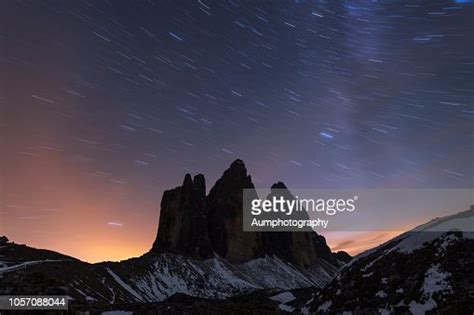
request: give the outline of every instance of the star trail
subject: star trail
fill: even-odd
[[[468,1],[169,1],[4,1],[0,7],[1,73],[4,88],[0,90],[2,172],[1,229],[14,240],[38,246],[52,248],[90,260],[126,258],[147,251],[155,235],[162,191],[180,184],[185,173],[204,173],[209,188],[234,159],[243,159],[257,187],[267,187],[281,179],[288,187],[309,188],[367,187],[378,188],[473,188],[474,44],[474,3]]]

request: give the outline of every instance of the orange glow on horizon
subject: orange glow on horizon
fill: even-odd
[[[14,160],[15,166],[11,168],[16,172],[6,189],[6,207],[0,210],[0,235],[6,235],[12,241],[25,244],[32,247],[52,250],[90,263],[121,260],[142,255],[150,249],[156,234],[159,218],[159,204],[162,188],[152,186],[148,195],[144,198],[143,191],[132,183],[123,184],[90,174],[89,170],[70,165],[67,161],[59,158],[54,151],[41,158],[32,158],[28,155],[22,155]],[[352,256],[381,244],[414,226],[407,224],[396,231],[344,232],[319,232],[324,236],[333,251],[345,250]],[[18,198],[19,192],[30,197],[34,202]],[[214,181],[208,179],[208,189]],[[419,217],[420,223],[427,220]],[[173,180],[177,186],[181,182]],[[110,222],[120,223],[115,225]]]
[[[355,256],[365,251],[380,245],[403,233],[405,231],[368,231],[366,232],[330,232],[325,234],[326,240],[331,250],[335,252],[340,251],[344,251],[348,253],[352,256]]]
[[[151,248],[152,240],[144,241],[139,241],[134,237],[128,241],[126,238],[117,238],[95,239],[93,235],[89,237],[81,239],[74,239],[70,240],[65,238],[53,239],[44,239],[30,240],[26,238],[16,238],[6,235],[12,241],[18,244],[22,244],[39,249],[51,250],[89,263],[95,263],[107,261],[119,261],[143,255]]]
[[[124,233],[118,228],[113,234],[114,235],[105,237],[104,233],[90,230],[87,237],[75,238],[70,239],[64,238],[58,238],[52,239],[47,237],[33,240],[23,237],[16,238],[13,236],[10,240],[20,244],[24,243],[33,248],[52,250],[81,260],[90,263],[95,263],[107,261],[119,261],[143,255],[151,248],[156,233],[141,233],[140,236],[136,233]],[[331,232],[324,234],[328,245],[334,252],[341,251],[345,251],[354,256],[364,251],[375,247],[403,233],[403,231],[371,231],[367,232]]]

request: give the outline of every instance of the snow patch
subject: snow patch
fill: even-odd
[[[446,291],[451,292],[452,290],[451,286],[447,280],[449,278],[450,274],[446,272],[441,272],[439,264],[434,264],[426,271],[425,278],[423,288],[422,287],[423,297],[427,300],[423,303],[418,303],[414,301],[409,303],[410,311],[415,315],[424,315],[428,311],[435,309],[437,307],[437,303],[433,298],[434,293]]]
[[[0,268],[0,274],[18,270],[19,269],[38,264],[52,262],[60,262],[64,260],[38,260],[36,261],[30,261],[24,262],[20,264]]]
[[[281,303],[285,304],[292,301],[296,299],[294,295],[289,291],[288,292],[284,292],[271,297],[269,298],[272,300],[277,301]]]
[[[131,287],[127,284],[116,274],[110,269],[106,267],[106,269],[109,273],[114,279],[117,283],[121,285],[124,289],[134,296],[137,300],[142,301],[142,299],[140,295]]]
[[[389,310],[380,308],[378,310],[378,314],[381,315],[390,315],[393,313]]]
[[[437,307],[437,305],[435,301],[431,298],[430,298],[423,304],[417,303],[413,301],[409,303],[409,308],[413,315],[425,315],[426,312],[431,310]]]
[[[326,301],[319,306],[317,311],[322,311],[324,312],[329,310],[332,305],[332,301]]]
[[[283,311],[288,312],[292,312],[294,309],[294,307],[289,306],[285,304],[279,304],[278,308]]]
[[[433,265],[427,270],[422,290],[425,296],[432,296],[434,293],[446,291],[451,292],[452,290],[451,286],[449,283],[448,278],[452,275],[447,272],[442,272],[440,269],[440,264],[435,264],[437,265]]]

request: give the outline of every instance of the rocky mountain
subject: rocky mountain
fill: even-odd
[[[128,309],[133,305],[163,301],[176,294],[205,299],[222,299],[258,291],[275,292],[300,288],[322,287],[332,279],[342,265],[351,258],[346,253],[332,253],[323,237],[313,232],[290,232],[274,233],[242,232],[242,194],[244,188],[255,188],[242,160],[236,160],[210,190],[207,195],[204,175],[197,175],[193,178],[187,173],[181,186],[164,192],[161,204],[159,225],[156,239],[150,251],[142,256],[124,261],[91,264],[50,251],[39,250],[9,242],[6,238],[0,240],[0,294],[64,294],[69,296],[72,303],[79,308],[107,310],[123,306]],[[273,188],[286,189],[283,183],[276,183]]]
[[[192,178],[188,173],[181,186],[165,192],[162,198],[159,228],[152,252],[170,251],[187,255],[191,257],[203,259],[210,258],[217,255],[232,263],[240,263],[267,256],[274,256],[296,264],[300,266],[310,266],[323,260],[336,267],[350,259],[347,254],[335,254],[331,252],[323,237],[313,232],[274,232],[270,233],[250,232],[243,232],[243,216],[242,207],[243,189],[254,189],[251,177],[248,173],[242,160],[235,160],[206,196],[205,177],[200,174]],[[292,196],[286,187],[281,181],[271,187],[273,191],[286,191],[288,196]]]
[[[314,312],[320,314],[387,314],[474,314],[474,308],[474,217],[474,208],[454,215],[436,219],[422,225],[354,258],[350,263],[343,267],[339,275],[308,301],[299,305],[299,310]]]

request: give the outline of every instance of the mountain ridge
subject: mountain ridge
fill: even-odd
[[[385,314],[397,313],[410,314],[471,314],[474,310],[474,276],[474,206],[469,209],[452,215],[434,219],[418,226],[374,248],[355,256],[349,263],[342,267],[338,275],[314,296],[313,300],[300,307],[321,314],[343,313],[349,311],[358,314],[376,313]],[[363,300],[364,304],[359,303]]]
[[[57,253],[39,250],[0,239],[4,244],[0,249],[0,294],[50,294],[67,295],[72,303],[81,307],[95,307],[107,309],[116,305],[131,305],[163,301],[176,294],[184,294],[198,298],[223,299],[260,290],[278,291],[302,288],[322,287],[334,277],[341,266],[351,257],[346,254],[332,253],[324,237],[314,232],[289,232],[273,233],[271,237],[264,237],[261,232],[242,232],[242,192],[246,187],[253,190],[254,186],[242,160],[235,160],[206,195],[205,176],[186,174],[181,186],[165,191],[161,201],[161,211],[156,239],[149,251],[141,256],[117,262],[88,263]]]
[[[158,252],[165,250],[180,252],[195,258],[204,259],[211,258],[214,253],[234,263],[239,263],[269,255],[273,255],[303,266],[309,266],[322,258],[328,260],[333,264],[337,265],[339,260],[346,262],[351,258],[348,254],[341,252],[337,257],[327,245],[324,237],[314,232],[274,232],[270,233],[252,232],[243,232],[242,193],[244,189],[249,189],[258,197],[251,177],[247,172],[244,162],[237,158],[216,182],[205,196],[206,187],[204,175],[198,173],[193,180],[190,174],[186,174],[182,185],[164,192],[161,204],[160,220],[156,238],[151,251]],[[285,191],[287,195],[292,196],[285,184],[280,181],[271,186],[272,191]]]

